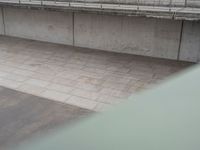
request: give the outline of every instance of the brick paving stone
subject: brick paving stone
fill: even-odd
[[[160,83],[165,79],[173,74],[186,68],[192,65],[191,63],[179,62],[175,61],[138,56],[101,51],[83,48],[77,48],[69,46],[43,42],[0,36],[0,85],[39,96],[42,96],[50,99],[59,101],[98,111],[104,110],[103,107],[115,105],[122,102],[127,99],[130,95],[134,94],[138,91],[148,89]]]

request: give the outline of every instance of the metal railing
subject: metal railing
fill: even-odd
[[[171,8],[172,7],[200,7],[200,0],[132,0],[132,2],[126,2],[126,0],[0,0],[0,2],[2,1],[6,1],[11,2],[16,1],[20,4],[28,2],[39,3],[42,5],[45,3],[52,2],[56,3],[65,2],[70,4],[71,3],[78,3],[78,2],[86,4],[90,3],[95,4],[110,4],[117,5],[115,4],[124,5],[129,5],[146,6],[163,6]]]

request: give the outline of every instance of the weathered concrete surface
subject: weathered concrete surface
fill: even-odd
[[[4,11],[5,25],[6,35],[20,37],[30,39],[45,41],[65,44],[72,45],[73,41],[73,35],[72,18],[72,14],[70,13],[59,12],[38,10],[19,9],[15,9],[5,8]]]
[[[200,60],[200,22],[186,22],[185,20],[183,27],[182,39],[181,43],[180,56],[180,60],[196,62]]]
[[[96,49],[110,51],[140,55],[163,58],[196,62],[199,61],[199,47],[200,35],[199,22],[194,22],[184,21],[182,30],[182,21],[165,19],[160,19],[130,16],[132,17],[122,16],[104,15],[80,13],[63,12],[40,10],[10,8],[4,7],[0,13],[0,34],[4,34],[4,22],[5,24],[5,35],[50,42],[76,46]]]
[[[3,14],[1,7],[0,10],[0,34],[3,35],[4,33],[4,26],[3,17],[2,12]]]
[[[67,123],[72,123],[72,121],[83,118],[87,116],[93,112],[91,111],[74,106],[69,105],[56,102],[42,98],[12,90],[6,88],[0,87],[0,149],[3,150],[7,149],[8,146],[18,144],[28,138],[35,136],[42,136],[43,134],[53,130],[54,128]]]
[[[74,29],[75,35],[74,34],[75,40],[75,46],[85,47],[104,50],[126,53],[133,54],[149,56],[172,59],[177,59],[181,28],[181,22],[179,21],[167,20],[132,17],[108,16],[91,14],[75,14],[75,25]]]

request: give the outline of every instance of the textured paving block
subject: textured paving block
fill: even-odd
[[[71,99],[70,97],[68,101],[67,99],[67,103],[72,105],[79,106],[83,108],[90,109],[90,110],[94,110],[98,103],[94,101],[84,98],[76,96],[72,96]]]
[[[71,95],[61,92],[60,92],[53,90],[47,90],[43,92],[40,94],[40,96],[54,100],[61,101],[62,102],[66,102],[68,98],[69,99],[71,96]]]
[[[173,74],[190,66],[192,64],[181,62],[173,61],[151,58],[119,53],[100,51],[89,49],[78,48],[55,44],[21,39],[17,38],[5,37],[0,36],[0,85],[35,95],[66,103],[70,103],[82,107],[94,110],[103,110],[103,104],[111,105],[115,105],[124,101],[131,95],[136,93],[138,91],[150,88],[152,84],[156,84]]]

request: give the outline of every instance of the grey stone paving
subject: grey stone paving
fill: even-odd
[[[84,118],[90,114],[92,114],[92,111],[74,106],[69,105],[57,102],[27,94],[12,90],[6,88],[0,87],[0,150],[4,150],[8,148],[8,146],[14,146],[30,138],[37,137],[47,133],[51,131],[56,127],[58,127],[64,124],[70,124],[74,121],[78,119]]]
[[[131,95],[139,91],[150,88],[171,75],[192,65],[189,63],[166,60],[124,54],[87,49],[48,43],[2,36],[0,38],[0,85],[13,89],[46,98],[65,103],[74,105],[96,111],[102,111],[106,108],[111,107],[127,99]]]

